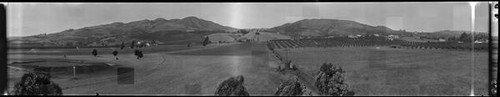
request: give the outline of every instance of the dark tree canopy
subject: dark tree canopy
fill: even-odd
[[[246,89],[243,85],[244,80],[243,76],[240,75],[235,77],[230,77],[230,78],[225,80],[220,84],[219,85],[215,93],[216,96],[249,96],[249,94],[246,90]]]
[[[243,30],[239,30],[236,32],[241,33],[244,35],[250,32],[246,30],[241,29]]]
[[[115,50],[111,53],[115,56],[117,56],[118,52],[118,51]]]
[[[92,55],[97,56],[98,53],[96,49],[93,49],[92,51]]]
[[[316,76],[316,80],[315,85],[323,95],[342,96],[346,95],[348,92],[348,86],[346,82],[345,84],[345,79],[344,75],[345,71],[338,65],[334,65],[331,63],[324,63],[320,68],[320,73]]]
[[[135,43],[137,42],[133,41],[132,40],[131,47],[132,48],[136,47],[135,46]]]
[[[135,50],[134,53],[135,57],[136,55],[138,60],[139,59],[143,57],[143,55],[142,51],[138,50]]]
[[[203,46],[205,46],[210,43],[209,38],[210,37],[206,36],[203,42]]]
[[[297,77],[294,77],[289,79],[283,83],[282,82],[275,93],[276,96],[301,96],[305,94],[304,92],[305,90],[305,86],[298,82],[298,81]]]
[[[120,47],[120,49],[126,48],[125,47],[125,45],[123,41]]]
[[[459,39],[460,41],[467,42],[471,42],[471,35],[468,34],[464,32],[460,35]]]
[[[51,95],[53,96],[58,95],[62,95],[62,89],[58,85],[51,81],[50,80],[50,75],[43,73],[28,73],[23,75],[20,81],[15,84],[14,89],[14,94],[17,95],[45,95],[43,96]]]

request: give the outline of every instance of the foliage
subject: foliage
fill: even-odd
[[[135,43],[137,43],[133,40],[131,44],[131,48],[133,49],[135,47]]]
[[[138,50],[135,50],[134,53],[135,56],[137,56],[137,60],[138,59],[143,57],[143,55],[142,51]]]
[[[126,46],[125,45],[123,41],[120,47],[120,49],[122,49]]]
[[[305,86],[298,82],[298,78],[296,77],[294,77],[289,79],[283,83],[278,87],[276,92],[275,93],[276,96],[300,96],[305,94],[304,92],[306,88]]]
[[[49,95],[53,96],[58,95],[62,95],[62,89],[58,85],[51,81],[50,82],[50,77],[48,74],[42,73],[28,73],[23,75],[20,81],[15,84],[14,89],[14,94],[17,95],[42,95],[46,96]]]
[[[210,37],[206,36],[203,42],[203,46],[205,46],[210,43],[209,38]]]
[[[249,96],[249,94],[246,90],[246,89],[243,85],[244,80],[243,76],[240,75],[235,77],[230,77],[230,78],[225,80],[220,84],[219,85],[215,93],[216,96]]]
[[[468,34],[464,32],[460,35],[459,39],[460,41],[467,42],[471,42],[471,36]]]
[[[241,29],[243,30],[239,30],[236,32],[241,33],[244,35],[250,32],[246,30]]]
[[[98,53],[96,49],[93,49],[92,51],[92,55],[97,56]]]
[[[347,94],[348,90],[348,86],[345,82],[344,73],[346,72],[338,65],[334,65],[330,63],[324,63],[320,68],[320,73],[316,76],[316,80],[315,85],[319,90],[322,94],[337,96],[342,96]]]
[[[491,90],[490,91],[491,95],[497,95],[497,80],[493,80],[491,83]]]
[[[118,52],[118,51],[115,50],[111,53],[115,56],[117,56]]]

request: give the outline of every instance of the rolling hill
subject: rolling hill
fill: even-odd
[[[462,31],[453,31],[447,30],[424,33],[417,33],[407,32],[403,30],[393,30],[384,26],[373,26],[349,20],[329,19],[305,19],[270,28],[252,29],[246,29],[250,33],[240,33],[238,29],[221,25],[211,21],[201,19],[193,16],[189,16],[181,19],[172,19],[168,20],[161,18],[150,20],[147,19],[129,22],[127,23],[119,22],[75,29],[70,29],[55,33],[36,35],[24,37],[15,37],[9,38],[9,47],[23,46],[34,47],[43,46],[47,47],[58,46],[87,46],[114,45],[119,45],[123,42],[129,43],[130,41],[137,40],[157,41],[166,44],[183,44],[203,41],[205,36],[209,36],[210,40],[214,42],[233,42],[236,40],[258,39],[258,41],[265,41],[275,39],[289,39],[294,37],[311,36],[338,36],[375,34],[386,35],[415,36],[434,38],[441,38],[456,37],[460,35]]]
[[[118,22],[107,24],[88,27],[84,27],[79,29],[70,29],[55,33],[29,36],[20,38],[9,38],[9,44],[12,45],[19,44],[26,45],[49,46],[86,46],[100,44],[115,45],[134,40],[153,40],[171,44],[193,42],[197,42],[201,41],[203,36],[215,33],[235,32],[237,29],[231,27],[223,26],[219,24],[192,16],[179,19],[173,19],[167,20],[162,18],[158,18],[153,20],[142,20],[126,23]]]
[[[348,20],[328,19],[305,19],[292,23],[288,23],[269,29],[283,34],[286,35],[295,36],[293,37],[302,36],[343,36],[361,34],[377,34],[386,35],[390,34],[403,35],[407,35],[412,34],[407,32],[395,31],[391,29],[384,26],[372,26]]]
[[[442,38],[447,39],[453,37],[460,37],[460,35],[464,33],[464,32],[468,34],[471,34],[471,31],[463,31],[447,30],[440,30],[442,31],[438,31],[426,33],[418,33],[418,35],[422,37],[433,38]],[[488,34],[489,33],[483,32],[476,32],[475,35],[477,38],[487,38]]]

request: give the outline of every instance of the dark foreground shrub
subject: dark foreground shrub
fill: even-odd
[[[243,76],[240,75],[235,77],[230,77],[230,78],[225,80],[220,84],[219,85],[216,91],[215,95],[218,96],[249,96],[249,94],[246,90],[246,89],[243,85],[244,80]]]
[[[289,79],[283,83],[278,87],[276,92],[275,93],[276,96],[301,96],[305,94],[305,91],[306,87],[300,83],[298,81],[297,77],[292,77],[294,78]]]
[[[316,77],[315,85],[323,95],[343,96],[347,94],[348,92],[348,87],[347,83],[344,82],[345,79],[344,76],[345,71],[338,65],[333,65],[330,63],[324,63],[320,68],[320,72]]]
[[[50,77],[48,74],[42,73],[28,73],[23,75],[20,81],[15,84],[14,89],[14,95],[41,95],[45,96],[47,95],[51,96],[62,95],[62,90],[58,85],[51,81],[50,82]]]

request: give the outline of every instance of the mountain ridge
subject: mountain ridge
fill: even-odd
[[[288,23],[278,26],[271,28],[270,29],[270,30],[275,31],[282,33],[286,35],[295,36],[343,36],[359,34],[380,34],[384,35],[391,34],[409,34],[409,33],[398,31],[396,31],[384,26],[373,26],[365,24],[350,20],[330,19],[304,19],[292,23]]]
[[[85,46],[91,44],[97,44],[106,41],[105,43],[118,44],[122,42],[127,42],[133,40],[160,40],[171,41],[171,39],[188,40],[198,40],[196,39],[191,39],[201,37],[207,34],[213,33],[217,33],[232,32],[238,29],[221,25],[211,21],[201,19],[193,16],[189,16],[181,19],[172,19],[168,20],[163,18],[149,19],[138,20],[125,23],[121,22],[115,22],[93,26],[84,27],[76,29],[69,29],[62,31],[48,34],[44,34],[27,36],[19,38],[12,38],[8,40],[15,41],[27,43],[36,43],[40,44],[53,46],[70,45],[74,45],[76,44]],[[145,36],[155,36],[155,38],[149,38]],[[169,39],[163,39],[165,38],[171,38]],[[162,36],[164,37],[157,37]],[[171,37],[176,36],[178,37]]]

